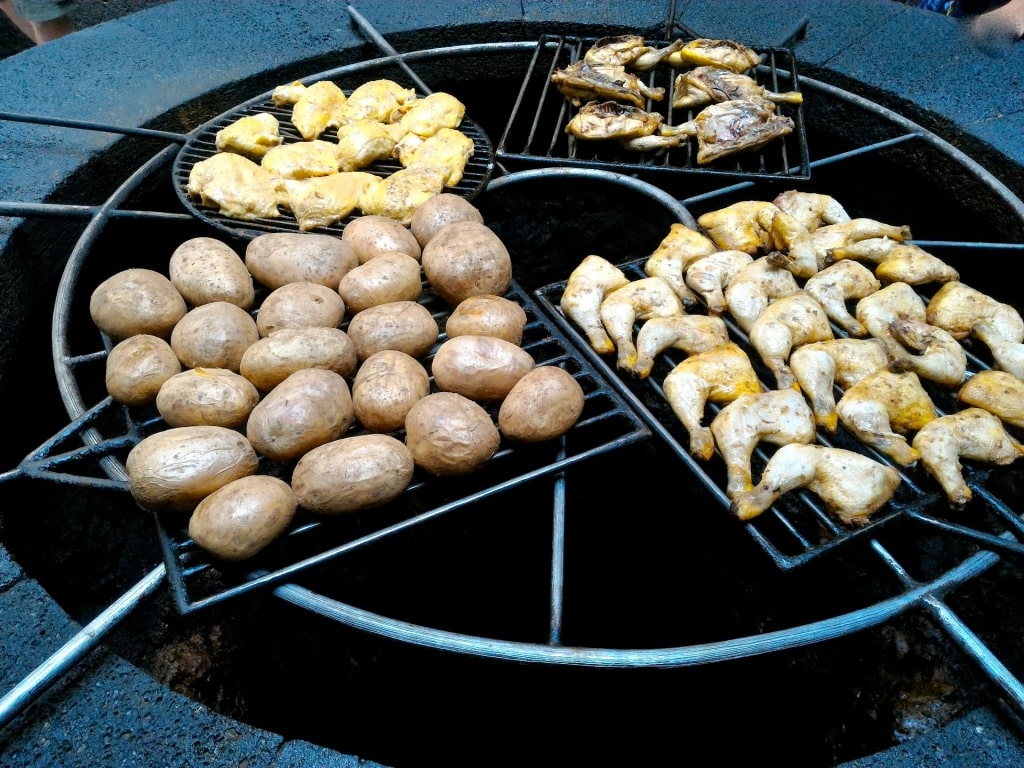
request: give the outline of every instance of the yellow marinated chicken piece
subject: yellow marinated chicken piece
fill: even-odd
[[[445,187],[445,171],[434,166],[422,164],[415,164],[391,174],[380,184],[369,187],[360,199],[359,207],[365,215],[380,215],[395,219],[408,226],[416,209],[427,200],[443,191]]]
[[[669,283],[661,277],[648,277],[632,281],[610,293],[602,301],[599,310],[600,318],[617,351],[617,368],[631,371],[637,362],[637,351],[634,341],[633,330],[636,322],[653,318],[681,316],[685,314],[685,307]]]
[[[287,106],[294,105],[301,98],[307,87],[301,82],[296,80],[290,83],[277,86],[272,93],[272,101],[275,106]]]
[[[292,123],[306,141],[319,138],[329,128],[337,128],[342,122],[342,109],[346,101],[346,94],[332,81],[324,80],[312,84],[305,89],[292,107]]]
[[[250,220],[258,218],[275,218],[281,215],[278,209],[278,194],[273,176],[265,169],[253,161],[236,153],[222,152],[195,164],[190,172],[187,190],[190,197],[199,200],[203,206],[217,209],[223,215],[234,219]]]
[[[361,198],[372,186],[384,183],[378,176],[366,172],[352,171],[298,180],[284,180],[283,184],[286,200],[284,204],[294,215],[302,232],[331,225],[347,217],[357,209]]]
[[[473,140],[457,129],[449,128],[442,128],[433,135],[426,138],[410,133],[395,145],[395,153],[400,163],[405,167],[420,164],[431,165],[445,172],[445,186],[455,186],[461,181],[466,164],[472,156],[475,148]]]
[[[756,51],[736,41],[725,39],[699,38],[688,42],[680,49],[669,54],[665,59],[667,63],[676,68],[687,68],[697,66],[712,66],[738,73],[742,73],[757,65],[761,57]]]
[[[391,157],[396,145],[396,142],[383,123],[372,119],[359,119],[339,127],[337,132],[338,140],[336,151],[339,170],[344,172],[362,169],[376,161]]]
[[[261,113],[254,115],[244,116],[217,132],[215,138],[216,149],[223,152],[234,152],[257,160],[262,158],[268,150],[281,144],[283,139],[279,131],[279,122],[274,115],[267,113]]]
[[[282,179],[302,179],[338,173],[339,169],[336,146],[330,142],[322,140],[314,140],[306,142],[299,142],[278,146],[268,151],[260,163],[271,174]]]
[[[585,257],[569,276],[560,304],[562,311],[584,332],[592,349],[602,355],[615,351],[615,345],[605,328],[600,317],[600,306],[606,296],[629,283],[629,279],[620,268],[601,256],[591,254]]]
[[[958,400],[966,405],[983,408],[997,416],[1008,425],[1019,428],[1024,428],[1024,380],[1006,371],[991,369],[977,372],[963,384],[957,395]]]
[[[409,132],[425,138],[431,136],[442,128],[458,128],[465,116],[465,105],[455,97],[445,92],[436,92],[411,103],[397,122],[392,123],[389,129],[397,142]]]
[[[366,119],[388,124],[401,115],[401,111],[411,105],[418,98],[413,88],[406,88],[391,80],[385,79],[377,79],[362,84],[350,93],[341,111],[342,124]]]

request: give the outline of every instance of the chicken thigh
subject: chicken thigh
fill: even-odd
[[[766,256],[755,260],[735,274],[726,285],[724,294],[728,311],[743,330],[748,332],[756,319],[772,301],[794,294],[800,289],[795,277],[787,270],[774,266]]]
[[[973,493],[963,477],[961,459],[965,459],[1003,466],[1013,463],[1024,453],[1024,447],[1008,433],[1002,421],[995,415],[981,408],[974,407],[940,417],[923,426],[914,438],[912,445],[920,454],[922,464],[928,473],[938,481],[953,508],[962,509],[971,501]]]
[[[389,123],[401,116],[403,110],[412,105],[418,97],[414,89],[405,87],[391,80],[385,79],[376,79],[362,83],[349,94],[340,112],[340,125],[363,120],[370,120],[383,123]]]
[[[904,317],[893,320],[890,325],[891,337],[897,343],[889,345],[890,371],[913,371],[921,378],[932,381],[946,387],[958,387],[963,383],[967,368],[966,352],[960,343],[948,332],[941,328],[909,318]]]
[[[673,52],[666,57],[669,64],[676,68],[688,68],[696,66],[713,66],[737,73],[742,73],[757,65],[762,56],[752,49],[736,41],[726,39],[698,38],[688,42],[677,51]]]
[[[685,271],[685,284],[704,301],[710,314],[719,316],[727,310],[724,289],[732,277],[753,261],[753,257],[745,252],[737,250],[725,250],[712,253],[693,262]]]
[[[377,175],[360,171],[351,171],[299,180],[285,180],[283,184],[286,200],[283,204],[296,218],[301,232],[332,225],[348,216],[359,207],[362,198],[370,186],[384,183]]]
[[[911,466],[921,457],[918,451],[912,447],[905,436],[921,429],[924,425],[938,417],[935,407],[916,374],[912,372],[894,372],[879,370],[869,375],[847,390],[838,401],[836,408],[840,422],[862,442],[890,458],[900,466]]]
[[[779,448],[769,460],[759,482],[752,490],[736,494],[731,504],[731,512],[741,520],[749,520],[769,509],[783,494],[805,488],[820,498],[828,510],[847,525],[862,526],[893,497],[901,479],[895,469],[854,451],[812,444],[793,443]]]
[[[444,177],[444,185],[449,187],[457,185],[462,179],[466,165],[474,153],[475,147],[473,140],[463,132],[453,128],[440,128],[435,134],[425,138],[413,133],[408,134],[395,144],[394,154],[402,165],[407,168],[417,165],[429,165],[441,171]]]
[[[1008,341],[1018,343],[1024,342],[1024,320],[1013,306],[998,301],[984,293],[959,281],[952,281],[944,284],[926,305],[927,322],[945,329],[958,339],[967,338],[976,322],[986,320],[992,323],[994,331]]]
[[[303,179],[339,173],[339,168],[336,145],[331,142],[323,140],[312,140],[279,145],[268,150],[259,163],[271,174],[279,179]]]
[[[665,93],[664,87],[649,87],[636,75],[628,71],[621,65],[592,65],[582,59],[563,68],[555,70],[551,76],[551,81],[556,87],[576,107],[593,100],[603,101],[608,100],[619,101],[642,109],[647,99],[654,101],[662,101]]]
[[[791,443],[809,443],[814,441],[816,433],[812,412],[803,396],[793,388],[742,396],[724,406],[711,422],[710,427],[718,449],[725,462],[727,471],[726,493],[731,499],[739,492],[751,490],[752,484],[751,458],[757,443],[764,442],[779,446]]]
[[[831,320],[851,336],[860,337],[867,335],[867,330],[862,323],[853,316],[847,306],[847,301],[863,299],[881,288],[881,283],[869,269],[856,261],[843,260],[827,267],[807,279],[803,288],[819,302]]]
[[[560,307],[566,316],[584,332],[592,349],[599,354],[609,354],[615,350],[615,345],[605,329],[600,317],[600,307],[605,297],[617,289],[627,285],[630,281],[620,268],[600,256],[588,255],[570,274],[560,302]]]
[[[689,434],[689,452],[701,460],[708,460],[714,453],[714,438],[709,428],[702,424],[707,403],[725,404],[743,395],[762,392],[763,388],[746,353],[732,341],[711,350],[688,357],[677,365],[665,378],[663,384],[664,395],[672,410]]]
[[[262,158],[270,148],[280,145],[283,140],[278,119],[273,115],[266,112],[242,117],[217,132],[215,136],[215,145],[218,151],[235,152],[255,160]]]
[[[650,277],[632,281],[608,294],[601,303],[599,310],[600,318],[617,351],[617,368],[630,371],[637,362],[637,351],[634,342],[633,330],[637,321],[660,317],[680,316],[685,314],[685,309],[681,301],[667,281],[659,277]]]
[[[649,277],[662,277],[670,284],[687,308],[697,305],[696,297],[685,281],[685,275],[689,266],[703,257],[716,252],[717,248],[713,241],[702,233],[679,222],[674,222],[670,227],[669,233],[662,240],[645,262],[644,271]]]
[[[1011,426],[1024,429],[1024,381],[1010,373],[999,370],[984,370],[975,374],[966,381],[957,393],[958,400],[966,405],[982,408],[992,413]]]
[[[792,349],[801,345],[833,339],[833,334],[827,315],[819,303],[808,293],[801,291],[771,302],[752,324],[749,333],[750,342],[774,376],[779,389],[789,388],[796,382],[788,362]]]
[[[656,48],[648,44],[642,36],[627,34],[625,35],[603,37],[595,41],[584,55],[584,61],[593,66],[607,65],[620,66],[639,71],[648,71],[654,68],[666,58],[683,47],[684,42],[678,39],[661,48]]]
[[[668,349],[676,349],[692,355],[711,350],[728,342],[729,338],[727,326],[721,318],[707,315],[682,315],[669,317],[655,317],[648,320],[643,324],[637,334],[636,345],[637,354],[635,363],[628,371],[642,380],[650,374],[657,356]]]
[[[362,169],[376,161],[390,158],[395,148],[396,142],[382,122],[366,119],[352,121],[341,126],[337,129],[337,139],[336,152],[339,171],[344,172],[356,171]]]
[[[875,371],[887,369],[888,354],[884,343],[880,339],[846,338],[837,338],[830,340],[812,343],[799,347],[791,352],[789,364],[796,382],[809,400],[818,425],[830,433],[834,433],[838,425],[838,415],[836,411],[835,387],[848,388]]]
[[[293,124],[303,138],[308,141],[317,139],[329,128],[337,128],[342,122],[341,111],[347,98],[344,92],[332,81],[325,80],[314,83],[302,90],[298,98],[293,105],[291,119]]]
[[[609,100],[586,102],[569,121],[565,128],[566,133],[583,140],[631,139],[649,136],[658,132],[664,122],[663,116],[655,112],[649,112],[632,105]]]
[[[221,152],[198,162],[190,170],[187,189],[190,198],[198,200],[204,206],[217,209],[220,214],[234,219],[249,220],[257,218],[276,218],[280,216],[278,208],[279,197],[274,178],[265,168],[250,159],[231,152]]]
[[[720,250],[741,250],[753,256],[761,255],[774,247],[771,231],[771,224],[779,209],[771,203],[759,201],[741,201],[699,216],[697,222]]]
[[[393,138],[397,142],[410,133],[425,138],[432,136],[443,128],[459,128],[465,115],[465,105],[456,97],[440,90],[408,103],[401,108],[401,117],[388,125]]]
[[[892,322],[900,318],[907,318],[927,323],[925,302],[915,290],[907,284],[898,282],[890,284],[858,301],[855,308],[855,317],[866,329],[871,336],[884,340],[887,344],[895,343],[891,329]]]
[[[958,272],[943,261],[916,245],[909,243],[902,243],[887,237],[872,237],[829,250],[829,259],[835,261],[846,259],[852,259],[876,265],[873,273],[884,282],[905,282],[911,285],[921,285],[937,282],[946,282],[959,279]]]

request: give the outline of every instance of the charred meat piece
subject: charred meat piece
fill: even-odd
[[[619,101],[641,108],[645,105],[645,100],[660,101],[664,98],[665,89],[661,87],[650,88],[636,76],[620,65],[606,65],[592,66],[584,60],[579,60],[564,68],[556,70],[551,76],[551,80],[559,91],[576,106],[592,100],[612,100]]]
[[[782,102],[793,104],[800,104],[804,101],[800,91],[778,92],[769,91],[752,77],[713,66],[701,66],[692,70],[681,73],[675,78],[672,96],[672,103],[674,108],[697,108],[720,102],[739,99],[744,100],[763,99],[773,103]]]
[[[761,57],[756,51],[735,41],[723,39],[699,38],[686,43],[682,48],[666,57],[666,62],[677,68],[687,68],[699,66],[712,66],[738,73],[743,73],[760,63]]]
[[[641,35],[626,35],[599,38],[584,55],[584,61],[593,67],[606,65],[621,66],[640,71],[650,71],[670,55],[680,50],[684,44],[682,40],[677,40],[661,48],[655,48],[647,43]]]
[[[703,165],[733,154],[759,149],[774,140],[790,134],[794,129],[794,123],[791,118],[776,113],[771,102],[764,101],[732,100],[711,105],[705,108],[692,120],[677,127],[680,133],[696,137],[698,144],[697,163]]]

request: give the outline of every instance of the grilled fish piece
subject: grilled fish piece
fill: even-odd
[[[687,68],[708,65],[738,73],[742,73],[757,65],[762,56],[752,49],[736,41],[725,39],[697,38],[685,44],[682,48],[666,57],[666,62],[677,68]]]
[[[557,69],[551,76],[551,80],[559,91],[576,107],[593,100],[611,100],[623,102],[639,108],[643,107],[646,99],[661,101],[664,97],[666,90],[662,87],[649,87],[635,75],[619,65],[605,65],[593,66],[581,59],[561,69]]]
[[[777,114],[772,103],[764,100],[732,100],[707,106],[691,120],[678,126],[679,133],[696,137],[698,144],[697,163],[703,165],[733,154],[756,150],[777,139],[792,133],[796,124],[786,115]]]
[[[672,107],[685,109],[703,107],[710,104],[739,99],[751,100],[762,99],[772,103],[779,102],[794,104],[803,104],[803,98],[800,91],[774,92],[767,89],[750,76],[711,66],[701,66],[678,75],[674,82],[672,97]]]
[[[664,121],[663,115],[646,111],[630,104],[626,104],[611,100],[601,102],[591,101],[583,105],[566,126],[565,132],[583,140],[629,139],[649,136],[658,132]]]
[[[612,65],[621,66],[640,71],[650,71],[671,54],[680,50],[685,43],[678,39],[661,48],[656,48],[648,44],[641,35],[625,35],[604,37],[597,40],[584,55],[584,60],[592,66]]]

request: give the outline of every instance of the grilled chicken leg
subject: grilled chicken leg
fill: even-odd
[[[998,301],[984,293],[959,281],[952,281],[944,284],[934,295],[927,305],[927,322],[945,329],[959,340],[967,337],[977,322],[987,320],[992,323],[995,331],[1008,341],[1019,343],[1024,342],[1024,320],[1013,306]]]
[[[753,257],[743,251],[735,250],[725,250],[712,253],[693,262],[685,271],[685,284],[706,302],[708,312],[713,315],[720,315],[727,310],[724,289],[732,277],[753,261]]]
[[[854,259],[876,265],[874,271],[875,275],[884,282],[905,282],[911,285],[921,285],[937,282],[942,283],[960,279],[957,270],[918,246],[910,243],[902,243],[887,237],[871,237],[848,245],[829,249],[828,260]]]
[[[793,388],[741,396],[724,407],[711,422],[710,429],[727,468],[726,494],[731,498],[741,491],[748,491],[752,487],[751,458],[757,443],[764,442],[779,446],[791,443],[812,443],[816,434],[812,411],[803,396]]]
[[[848,301],[861,299],[881,289],[881,283],[869,269],[856,261],[844,260],[827,267],[807,279],[803,288],[820,303],[831,320],[851,336],[860,337],[867,335],[867,328],[851,314],[847,306]]]
[[[633,70],[646,71],[653,69],[670,55],[680,50],[685,43],[679,39],[661,48],[655,48],[647,43],[641,35],[624,35],[603,37],[595,41],[584,55],[584,60],[592,66],[609,65],[626,67]]]
[[[750,342],[774,376],[779,389],[789,388],[796,382],[788,362],[792,349],[801,345],[833,339],[833,334],[827,315],[819,303],[806,292],[801,291],[771,302],[752,324],[749,333]]]
[[[744,331],[748,332],[756,319],[772,301],[795,293],[799,290],[799,286],[793,274],[787,270],[774,266],[766,256],[757,259],[734,275],[725,288],[725,299],[729,312]]]
[[[992,413],[1011,426],[1024,428],[1024,381],[1010,373],[999,370],[984,370],[973,375],[960,389],[957,396],[959,401],[966,405],[980,407]]]
[[[699,354],[710,350],[729,342],[728,328],[721,318],[707,315],[682,315],[669,317],[655,317],[648,320],[641,326],[636,339],[637,360],[628,372],[642,379],[650,374],[657,356],[666,350],[673,349],[682,351],[689,355]]]
[[[697,223],[707,234],[710,239],[722,250],[741,250],[753,256],[758,256],[772,249],[774,245],[771,233],[771,224],[779,209],[772,203],[760,201],[741,201],[719,209],[711,211],[698,217]]]
[[[850,221],[850,217],[844,208],[835,198],[823,194],[789,190],[779,194],[773,201],[776,206],[792,216],[806,229],[810,232],[817,230],[823,224],[836,224]]]
[[[818,425],[830,433],[834,433],[838,425],[834,387],[848,388],[875,371],[887,369],[888,354],[884,343],[880,339],[838,338],[809,344],[796,348],[790,355],[789,364],[797,383],[809,400]]]
[[[706,406],[709,402],[721,404],[731,402],[743,395],[762,392],[762,387],[746,353],[733,341],[720,347],[686,358],[667,375],[663,383],[665,398],[689,435],[689,452],[701,460],[708,460],[714,452],[714,438],[709,428],[702,425]]]
[[[685,275],[689,266],[698,260],[717,251],[717,247],[711,239],[702,233],[676,221],[671,226],[669,232],[645,262],[644,271],[650,277],[662,277],[669,283],[687,308],[693,307],[698,303],[696,297],[685,281]]]
[[[757,65],[762,56],[752,49],[736,41],[726,39],[698,38],[688,42],[678,50],[666,57],[667,63],[676,68],[687,68],[706,65],[717,67],[738,73],[742,73]]]
[[[907,284],[898,282],[890,284],[858,301],[855,308],[855,317],[867,330],[871,336],[882,339],[889,343],[895,343],[891,329],[892,322],[901,318],[907,318],[921,322],[927,322],[925,302],[915,290]]]
[[[667,281],[659,277],[649,277],[632,281],[608,294],[601,303],[599,310],[600,318],[617,351],[617,366],[624,370],[631,370],[637,361],[637,352],[634,342],[633,329],[637,321],[660,317],[682,316],[686,312],[682,302]]]
[[[713,103],[739,99],[754,100],[759,99],[771,102],[798,104],[804,103],[800,91],[774,92],[767,89],[750,76],[733,72],[719,67],[704,65],[679,74],[674,81],[672,96],[672,104],[674,108],[683,109],[701,108]]]
[[[963,477],[960,459],[965,459],[1004,466],[1013,463],[1024,453],[1024,447],[1008,433],[1002,421],[995,415],[981,408],[974,407],[940,417],[923,426],[914,438],[912,445],[920,453],[923,466],[941,485],[951,506],[960,510],[969,503],[973,494]]]
[[[986,320],[976,322],[972,327],[971,335],[985,344],[991,353],[995,367],[1024,379],[1024,343],[1019,343],[1006,340],[1000,333],[995,323]]]
[[[967,368],[967,360],[964,348],[950,333],[938,327],[905,317],[893,320],[890,327],[892,337],[898,344],[889,345],[890,371],[913,371],[920,377],[947,387],[958,387],[963,383]]]
[[[596,100],[600,101],[611,100],[622,102],[640,108],[645,107],[645,100],[660,101],[664,98],[665,89],[661,87],[649,87],[636,75],[627,71],[622,65],[591,65],[582,58],[564,68],[558,69],[551,75],[551,80],[559,91],[575,106],[579,106],[589,101]]]
[[[892,498],[901,480],[895,469],[854,451],[818,445],[793,443],[779,448],[769,460],[758,484],[750,491],[738,493],[732,501],[730,510],[741,520],[749,520],[764,512],[785,493],[804,488],[815,494],[823,501],[830,512],[840,518],[845,524],[858,526],[866,524],[871,516]]]
[[[705,165],[719,159],[736,153],[756,150],[777,139],[792,133],[795,125],[792,119],[775,111],[773,103],[762,100],[731,100],[706,106],[691,120],[676,126],[680,134],[696,137],[698,146],[696,158],[699,165]]]
[[[615,346],[604,327],[600,317],[600,306],[605,297],[615,290],[628,284],[629,280],[622,270],[602,257],[595,255],[588,255],[570,274],[560,304],[562,310],[585,334],[592,348],[599,354],[609,354],[615,350]]]

